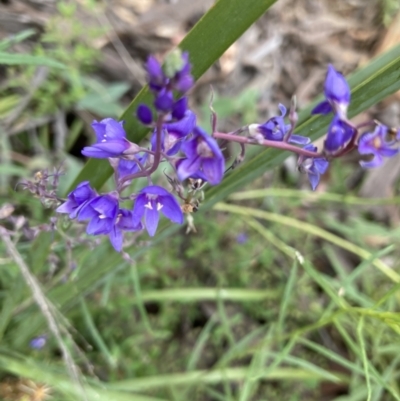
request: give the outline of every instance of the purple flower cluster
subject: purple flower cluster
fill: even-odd
[[[188,108],[188,100],[183,94],[192,87],[194,80],[190,73],[191,68],[187,52],[178,55],[174,53],[164,67],[151,55],[146,64],[147,68],[149,87],[154,96],[154,113],[149,106],[142,104],[138,106],[136,114],[140,122],[153,130],[150,149],[144,148],[128,140],[122,122],[107,118],[99,122],[94,121],[92,126],[96,136],[96,142],[82,150],[82,154],[88,157],[108,159],[115,172],[116,190],[105,194],[98,194],[87,181],[81,183],[69,193],[65,202],[57,208],[57,212],[68,214],[70,218],[88,222],[86,232],[90,235],[107,235],[115,250],[122,251],[124,232],[137,232],[146,229],[150,236],[154,236],[158,226],[160,212],[173,223],[183,224],[182,208],[174,195],[166,189],[151,182],[151,176],[161,161],[167,161],[175,171],[176,176],[182,183],[189,178],[198,179],[211,185],[218,185],[223,178],[225,167],[224,158],[216,140],[196,125],[196,114]],[[127,197],[122,197],[121,192],[128,188],[133,179],[146,176],[150,184]],[[175,184],[173,189],[181,199],[187,202],[181,183],[177,184],[172,180]],[[133,200],[133,206],[128,208],[121,206],[126,199]],[[179,99],[174,99],[174,93],[181,93]]]
[[[398,153],[398,148],[393,147],[397,142],[398,138],[391,138],[389,134],[389,128],[381,124],[377,124],[373,132],[365,132],[358,138],[359,134],[358,129],[348,121],[347,114],[347,110],[350,103],[351,97],[349,85],[343,75],[335,70],[333,66],[329,65],[325,81],[324,89],[326,100],[320,103],[313,109],[312,114],[327,114],[333,112],[334,116],[332,121],[329,127],[324,145],[324,151],[326,155],[337,157],[353,149],[358,140],[358,150],[361,155],[373,155],[370,161],[360,161],[361,166],[366,168],[377,167],[383,163],[383,157],[391,157]]]
[[[320,103],[312,110],[312,114],[326,114],[333,113],[334,117],[329,127],[326,139],[324,143],[324,150],[327,155],[335,155],[345,148],[354,138],[357,133],[356,129],[352,125],[348,123],[347,116],[347,111],[351,97],[349,85],[343,75],[335,70],[333,66],[329,65],[325,81],[324,90],[326,100]]]
[[[116,190],[102,194],[97,193],[87,181],[80,183],[67,197],[66,201],[56,210],[60,213],[68,214],[70,218],[88,222],[86,232],[91,235],[107,235],[115,250],[122,251],[125,232],[138,232],[145,229],[151,237],[155,235],[161,214],[174,223],[183,224],[183,212],[190,213],[198,209],[204,184],[218,185],[225,175],[225,160],[216,139],[240,143],[242,151],[230,168],[234,168],[244,157],[246,145],[260,145],[291,151],[299,156],[298,168],[306,174],[313,190],[317,188],[321,177],[327,170],[331,160],[341,156],[357,147],[360,155],[368,155],[369,159],[360,162],[363,167],[375,167],[380,165],[385,157],[390,157],[400,152],[396,146],[400,138],[400,130],[395,134],[385,126],[376,122],[368,122],[356,127],[348,120],[347,113],[351,98],[349,85],[343,75],[329,65],[324,86],[325,99],[312,110],[312,114],[333,114],[322,149],[319,153],[308,137],[293,134],[298,118],[293,100],[286,122],[287,109],[283,105],[279,105],[280,114],[271,118],[262,124],[253,124],[228,134],[216,132],[217,116],[212,110],[212,136],[197,125],[196,114],[188,107],[188,99],[184,94],[194,85],[188,53],[175,51],[166,60],[163,67],[154,56],[149,57],[146,64],[149,88],[153,96],[152,105],[140,104],[136,111],[137,119],[151,130],[150,146],[146,148],[129,141],[122,122],[109,118],[92,124],[96,137],[96,142],[82,150],[82,154],[88,157],[108,159],[114,171]],[[165,175],[172,186],[171,192],[162,186],[153,184],[152,177],[161,163],[166,163],[173,172],[174,176]],[[148,179],[148,185],[128,196],[122,196],[122,192],[128,188],[133,180],[143,177]],[[359,134],[360,128],[374,126],[374,131]],[[193,227],[191,215],[188,219],[189,228]],[[126,201],[134,201],[129,207],[124,206]],[[177,197],[183,201],[181,207]],[[249,136],[241,136],[244,131]]]

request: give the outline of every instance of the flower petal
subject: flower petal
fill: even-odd
[[[304,136],[296,135],[292,134],[290,137],[289,142],[292,143],[303,145],[309,144],[311,142],[310,138]]]
[[[113,224],[112,219],[106,218],[101,219],[96,214],[96,217],[93,217],[89,223],[86,230],[87,234],[92,235],[109,234],[113,227]]]
[[[207,158],[202,160],[202,170],[208,182],[212,185],[216,185],[220,183],[223,177],[224,173],[224,160],[219,158]]]
[[[117,252],[121,252],[123,243],[123,234],[121,230],[115,226],[113,226],[113,227],[109,234],[109,238],[112,245]]]
[[[312,190],[315,190],[320,180],[320,175],[309,172],[308,174],[308,178],[312,188]]]
[[[173,222],[178,224],[182,224],[183,222],[183,214],[180,206],[178,202],[174,196],[170,195],[171,196],[164,196],[161,198],[161,202],[162,206],[161,211],[164,215],[166,217],[172,221]]]
[[[329,113],[333,111],[332,107],[328,101],[324,101],[315,106],[314,108],[311,112],[312,115],[317,114],[322,114],[324,115]]]
[[[153,120],[152,113],[151,109],[146,105],[144,104],[140,104],[137,109],[136,113],[137,117],[144,125],[148,125],[151,124],[152,120]]]
[[[196,158],[188,159],[184,159],[180,161],[179,162],[177,166],[177,174],[180,181],[183,181],[188,178],[195,174],[200,169],[201,161],[200,157],[194,157]]]
[[[146,208],[145,213],[145,225],[149,235],[154,237],[155,232],[156,232],[159,220],[159,213],[156,209],[155,205],[150,209],[151,208]]]

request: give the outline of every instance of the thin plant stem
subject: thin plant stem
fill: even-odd
[[[320,158],[325,157],[322,153],[309,151],[295,146],[288,143],[282,141],[278,141],[264,140],[259,142],[242,136],[238,136],[234,134],[230,133],[224,133],[216,132],[212,135],[217,139],[221,139],[229,141],[234,142],[251,145],[258,145],[289,151],[306,157],[313,158]]]

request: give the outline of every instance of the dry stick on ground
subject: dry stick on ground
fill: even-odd
[[[81,389],[82,395],[85,401],[88,401],[83,387],[80,381],[80,372],[63,340],[61,332],[52,311],[55,307],[51,303],[44,295],[39,283],[31,273],[28,267],[15,246],[8,232],[4,227],[0,226],[0,235],[2,240],[6,246],[7,251],[19,268],[20,271],[27,284],[31,290],[34,299],[38,305],[48,324],[50,330],[54,336],[60,348],[71,379],[78,384]]]

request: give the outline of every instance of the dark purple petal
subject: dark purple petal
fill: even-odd
[[[395,155],[399,152],[399,149],[396,149],[385,146],[382,146],[378,151],[381,156],[387,157],[391,157]]]
[[[327,101],[323,101],[316,106],[314,108],[311,112],[312,115],[316,114],[320,114],[325,115],[333,111],[331,104]]]
[[[326,77],[325,84],[325,95],[328,101],[332,103],[342,104],[347,106],[350,101],[350,89],[346,80],[342,74],[336,71],[332,65],[329,65]]]
[[[114,225],[112,219],[108,218],[101,218],[97,216],[92,218],[88,224],[86,231],[88,235],[92,235],[109,234],[112,229]]]
[[[321,174],[324,174],[326,171],[329,165],[329,163],[326,159],[322,158],[317,158],[315,159],[314,160],[314,167],[317,172]]]
[[[98,214],[93,208],[90,207],[91,200],[87,204],[85,204],[79,212],[78,215],[78,221],[81,221],[91,219],[99,215]]]
[[[106,130],[106,124],[105,124],[102,122],[97,122],[95,119],[91,125],[93,129],[95,132],[97,138],[97,142],[101,142],[104,138],[105,140]]]
[[[187,110],[187,97],[182,97],[182,98],[175,102],[173,106],[172,113],[172,117],[175,119],[180,120],[183,118],[184,118],[186,110]]]
[[[311,152],[315,152],[317,151],[317,147],[312,144],[309,144],[305,146],[304,147],[303,149]]]
[[[194,84],[194,80],[192,76],[188,74],[184,75],[183,75],[178,79],[177,79],[174,85],[174,88],[178,91],[184,93],[188,91]]]
[[[118,172],[118,177],[121,178],[131,174],[134,174],[140,171],[140,168],[138,164],[135,160],[119,159],[117,170]],[[144,166],[146,162],[148,157],[148,153],[144,153],[141,155],[138,154],[134,156],[139,162],[143,166]]]
[[[149,235],[153,237],[157,229],[159,220],[159,213],[156,208],[155,202],[151,202],[152,206],[152,208],[147,208],[146,206],[145,213],[145,225]]]
[[[151,56],[149,56],[149,57],[146,64],[146,69],[148,73],[149,77],[149,83],[151,88],[156,90],[160,90],[162,87],[165,80],[165,76],[161,65],[155,57]]]
[[[159,110],[163,112],[167,112],[171,111],[173,104],[173,95],[171,91],[166,90],[162,90],[157,96],[154,102],[154,106],[155,106],[157,110]]]
[[[162,196],[161,201],[162,207],[160,211],[164,214],[164,216],[171,220],[173,223],[182,224],[183,222],[183,214],[180,206],[178,202],[174,196],[170,194],[169,196]]]
[[[126,134],[123,128],[122,123],[115,120],[111,118],[106,118],[99,122],[95,121],[91,124],[96,134],[97,140],[98,143],[105,142],[111,140],[118,140],[126,138]]]
[[[115,140],[113,141],[109,141],[102,143],[98,143],[88,147],[84,147],[81,153],[85,156],[95,158],[106,158],[120,156],[125,151],[129,148],[129,142],[126,140]]]
[[[65,202],[56,209],[56,212],[61,213],[70,214],[74,212],[79,205],[74,201],[68,200]],[[72,216],[71,218],[73,218]]]
[[[94,198],[97,194],[96,193],[91,187],[88,181],[84,181],[77,186],[75,190],[68,194],[68,198],[72,198],[79,204],[85,202],[90,199]]]
[[[147,199],[145,193],[140,193],[142,194],[139,194],[135,201],[133,209],[132,214],[133,225],[136,226],[139,224],[145,212],[145,206],[147,202]]]
[[[123,234],[121,230],[115,226],[113,226],[109,234],[109,238],[111,243],[113,247],[117,252],[121,252],[123,243]]]
[[[335,116],[331,123],[330,128],[329,126],[328,133],[324,145],[325,149],[329,152],[334,152],[345,146],[352,138],[352,136],[356,133],[355,129],[350,126],[336,116]]]
[[[292,134],[290,137],[289,142],[292,143],[303,145],[310,143],[310,138],[298,135],[296,135]]]
[[[170,194],[167,190],[160,186],[155,185],[151,185],[144,188],[138,193],[143,194],[144,192],[147,196],[148,195],[169,196]]]
[[[208,182],[212,185],[216,185],[220,183],[223,177],[224,171],[224,158],[211,158],[207,159],[202,159],[202,170]]]
[[[103,215],[110,218],[116,218],[118,210],[118,199],[111,195],[101,195],[90,202],[89,206],[99,214]]]
[[[184,117],[179,121],[175,122],[171,122],[165,123],[163,127],[169,132],[173,132],[178,134],[182,136],[186,136],[191,133],[194,128],[196,124],[196,114],[190,110],[186,110]]]
[[[178,178],[182,181],[183,181],[188,178],[194,176],[200,168],[201,164],[201,158],[199,157],[194,157],[196,158],[188,159],[184,159],[180,161],[177,167],[177,172]]]
[[[151,109],[146,105],[144,104],[140,104],[137,109],[137,117],[144,125],[148,125],[152,123],[153,118]]]
[[[123,121],[119,122],[113,119],[109,118],[101,121],[106,124],[106,129],[106,138],[104,138],[107,142],[109,141],[126,139],[126,133],[123,127]]]
[[[116,225],[120,230],[127,231],[138,231],[143,229],[143,224],[139,221],[138,223],[134,224],[133,217],[133,212],[129,210],[124,209],[120,209],[118,215],[118,220]]]
[[[197,137],[195,137],[191,139],[182,143],[181,151],[188,157],[186,158],[194,158],[198,157],[197,148],[198,142],[196,138]]]
[[[312,188],[312,190],[315,190],[320,180],[320,175],[309,172],[308,174],[308,178]]]

